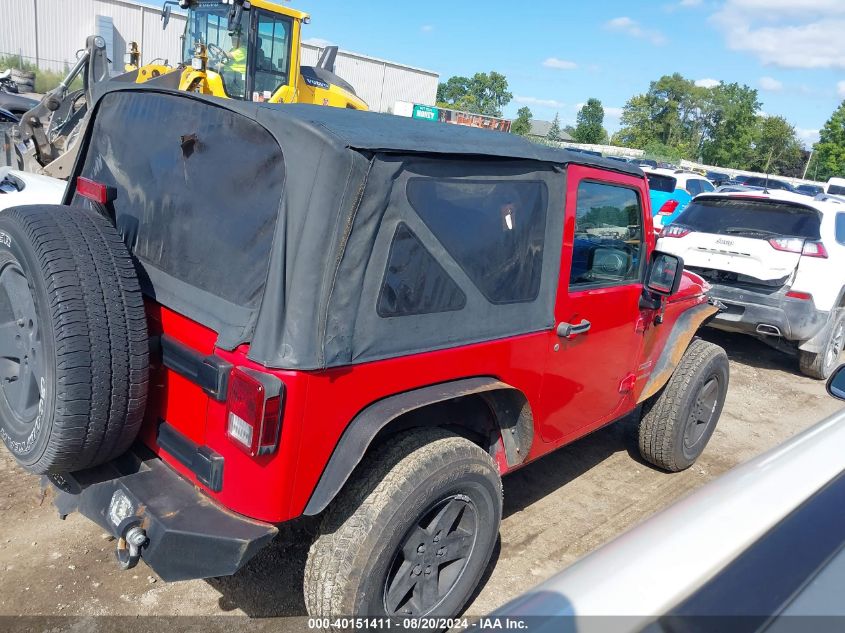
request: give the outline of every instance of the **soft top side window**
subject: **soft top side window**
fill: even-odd
[[[641,277],[644,242],[643,233],[642,207],[638,193],[633,189],[619,185],[584,180],[578,185],[576,203],[576,222],[570,283],[570,288],[622,285],[634,282]]]
[[[436,178],[413,178],[408,181],[407,195],[412,207],[429,229],[489,302],[495,304],[530,302],[537,298],[540,287],[545,233],[548,192],[544,182],[511,179],[483,180]]]

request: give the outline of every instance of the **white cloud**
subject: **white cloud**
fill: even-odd
[[[612,19],[604,24],[607,29],[624,33],[636,38],[649,40],[652,44],[659,46],[667,43],[667,38],[660,32],[655,30],[643,29],[637,21],[625,16]]]
[[[841,35],[845,30],[845,3],[840,0],[726,0],[723,6],[712,18],[717,27],[723,32],[728,46],[733,50],[749,52],[757,57],[762,63],[785,68],[845,68],[845,39]]]
[[[309,38],[302,40],[302,43],[322,48],[329,46],[334,46],[334,43],[328,40],[320,38]]]
[[[699,87],[708,88],[712,88],[718,86],[721,82],[718,80],[711,78],[704,78],[695,81],[695,85]]]
[[[796,130],[798,136],[804,143],[805,147],[810,148],[819,141],[820,130],[816,129],[802,129],[800,128]]]
[[[433,32],[435,27],[433,25],[427,24],[426,25],[422,25],[420,28],[421,32],[425,33],[429,33]]]
[[[542,66],[549,68],[564,70],[571,70],[577,68],[577,63],[572,61],[564,60],[554,57],[550,57],[542,62]]]
[[[528,96],[520,96],[518,95],[514,97],[514,102],[525,105],[530,105],[547,108],[561,108],[566,105],[562,102],[551,99],[545,99]]]
[[[840,81],[837,85],[837,92],[838,96],[845,99],[845,81]]]
[[[783,83],[780,81],[771,77],[765,76],[761,77],[758,83],[760,88],[765,91],[779,91],[783,90]]]
[[[623,113],[623,108],[619,107],[604,107],[604,110],[606,117],[617,119],[621,117]]]

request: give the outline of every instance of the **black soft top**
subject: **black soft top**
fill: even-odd
[[[637,166],[596,156],[531,142],[517,135],[445,123],[423,121],[387,114],[302,104],[276,105],[266,104],[261,106],[272,111],[274,117],[312,128],[317,134],[330,134],[347,148],[377,152],[428,154],[523,159],[552,163],[585,165],[642,177],[644,172]]]
[[[544,330],[553,326],[555,297],[560,267],[568,164],[585,165],[644,178],[638,167],[589,155],[538,145],[510,134],[380,114],[309,105],[272,105],[220,99],[156,87],[111,81],[98,96],[74,172],[115,188],[115,222],[138,263],[141,283],[146,296],[218,332],[218,346],[229,350],[248,342],[250,359],[272,368],[322,369]],[[424,290],[395,275],[401,254],[408,266],[424,266],[441,281],[432,291],[446,293],[433,302],[449,309],[397,317],[384,310],[385,287],[414,302]],[[485,240],[502,232],[501,195],[518,202],[520,223],[531,217],[534,223],[513,251],[515,261]],[[495,254],[499,261],[485,261],[483,253],[469,262],[456,259],[456,244]],[[496,297],[496,287],[525,283],[531,292],[513,300]],[[65,202],[79,204],[72,177]],[[471,204],[458,197],[471,190],[477,192]],[[420,214],[425,210],[438,216],[437,226]],[[437,234],[448,229],[457,243]]]

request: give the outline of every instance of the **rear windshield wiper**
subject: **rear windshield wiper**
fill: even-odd
[[[758,228],[734,227],[729,227],[723,230],[723,232],[729,234],[757,234],[771,236],[779,236],[780,233]]]

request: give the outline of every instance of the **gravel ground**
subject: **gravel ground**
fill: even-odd
[[[823,384],[798,375],[795,361],[750,338],[709,331],[705,337],[724,346],[731,359],[731,383],[724,414],[700,462],[681,474],[666,474],[652,469],[639,459],[631,424],[622,423],[605,428],[505,478],[505,510],[500,542],[482,587],[467,612],[480,615],[489,612],[697,487],[816,423],[842,406],[826,395]],[[234,577],[166,584],[142,564],[127,573],[119,571],[114,561],[114,544],[94,525],[76,514],[60,522],[48,499],[43,499],[38,478],[17,469],[7,451],[1,450],[0,465],[0,615],[84,616],[119,616],[246,615],[258,617],[305,615],[300,581],[312,525],[301,523],[284,527],[279,539]],[[265,625],[275,621],[275,631],[283,621],[264,620]]]

